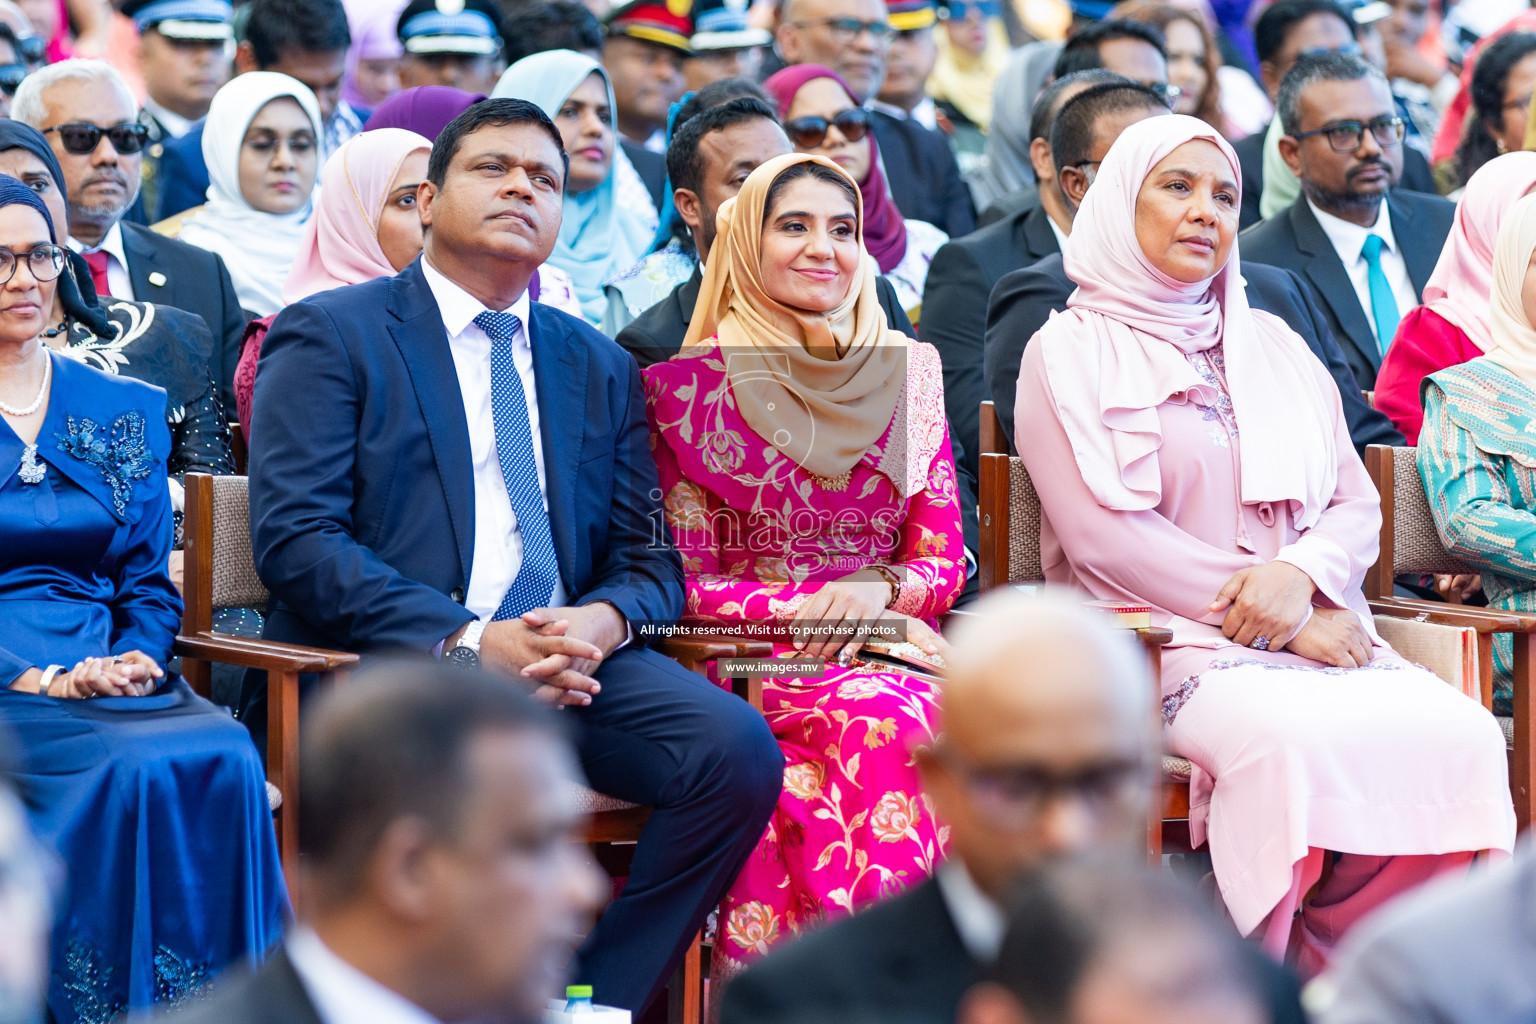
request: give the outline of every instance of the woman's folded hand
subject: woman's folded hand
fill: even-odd
[[[114,657],[84,659],[66,674],[57,676],[50,688],[51,695],[63,698],[86,699],[99,696],[143,696],[153,692],[159,679],[163,678],[164,672],[152,658],[138,650]]]
[[[1347,609],[1326,609],[1318,608],[1287,647],[1291,653],[1333,666],[1346,668],[1363,667],[1372,660],[1372,642],[1356,613]]]
[[[801,606],[793,622],[795,626],[809,627],[818,624],[833,626],[839,623],[868,623],[881,617],[891,600],[892,592],[890,584],[876,572],[861,570],[840,579],[822,584],[815,594]],[[865,636],[862,632],[855,638],[829,636],[797,640],[795,646],[810,656],[845,661],[853,656],[863,645]]]
[[[1297,633],[1307,615],[1316,588],[1311,579],[1300,568],[1282,561],[1272,561],[1262,565],[1244,569],[1233,575],[1221,589],[1208,609],[1213,613],[1227,611],[1222,624],[1223,634],[1239,645],[1247,647],[1262,639],[1258,649],[1278,649]]]

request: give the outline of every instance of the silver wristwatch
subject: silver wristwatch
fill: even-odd
[[[469,623],[455,645],[444,653],[445,659],[461,665],[478,666],[480,662],[480,641],[487,624],[484,620],[476,619]]]

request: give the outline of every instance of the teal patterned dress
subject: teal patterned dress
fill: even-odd
[[[1536,614],[1536,392],[1512,372],[1486,358],[1478,358],[1430,375],[1423,384],[1424,426],[1418,442],[1418,462],[1440,538],[1449,552],[1480,568],[1489,608]],[[1511,637],[1504,635],[1495,638],[1495,714],[1511,715]]]

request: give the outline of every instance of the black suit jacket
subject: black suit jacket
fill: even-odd
[[[1360,387],[1373,390],[1382,359],[1371,327],[1368,310],[1364,309],[1337,253],[1305,199],[1300,199],[1286,210],[1242,234],[1241,250],[1263,254],[1265,263],[1295,271],[1321,300],[1330,330],[1342,348]],[[1387,200],[1394,236],[1404,258],[1418,298],[1438,259],[1453,221],[1455,204],[1437,196],[1394,190]]]
[[[186,1003],[184,1007],[166,1016],[170,1024],[321,1024],[320,1018],[285,950],[281,948],[256,972],[239,973],[217,982],[210,1000]]]
[[[894,897],[785,945],[725,985],[720,1024],[867,1024],[950,1024],[962,994],[981,977],[982,969],[966,952],[937,884],[931,878]]]
[[[626,139],[619,139],[624,152],[629,158],[649,192],[658,211],[663,208],[663,197],[667,175],[665,156],[647,149],[643,146]]]
[[[970,233],[975,227],[975,213],[969,191],[962,178],[946,135],[910,119],[900,119],[878,111],[870,111],[872,127],[879,146],[891,195],[904,217],[931,223],[953,238]]]
[[[1002,220],[942,246],[935,255],[929,269],[924,292],[920,336],[939,350],[943,366],[946,410],[952,430],[963,440],[968,464],[965,468],[979,479],[979,402],[991,397],[985,377],[984,356],[988,301],[994,285],[1006,274],[1060,251],[1044,207],[1034,204]]]
[[[213,336],[214,343],[208,366],[227,415],[234,416],[233,378],[239,358],[243,332],[251,317],[240,305],[228,272],[219,255],[178,240],[160,235],[147,228],[124,222],[122,228],[128,271],[136,300],[173,307],[200,316]]]
[[[1261,223],[1260,202],[1263,186],[1263,145],[1267,127],[1232,144],[1240,162],[1243,195],[1240,211],[1240,231]],[[1416,147],[1404,145],[1403,167],[1398,185],[1400,189],[1433,195],[1437,194],[1433,174],[1427,160]]]
[[[1005,277],[995,287],[990,305],[986,341],[986,380],[1009,440],[1013,439],[1016,386],[1025,346],[1054,310],[1062,310],[1076,285],[1067,277],[1061,256],[1055,255]],[[1242,267],[1249,305],[1283,318],[1327,367],[1339,389],[1352,440],[1361,455],[1368,444],[1403,445],[1404,438],[1383,414],[1367,406],[1345,358],[1312,297],[1293,272],[1244,260]]]

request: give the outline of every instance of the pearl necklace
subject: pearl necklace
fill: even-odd
[[[45,354],[45,366],[41,386],[36,397],[27,407],[17,408],[0,401],[0,411],[7,415],[18,418],[23,418],[33,415],[41,406],[48,393],[51,377],[52,358]]]

